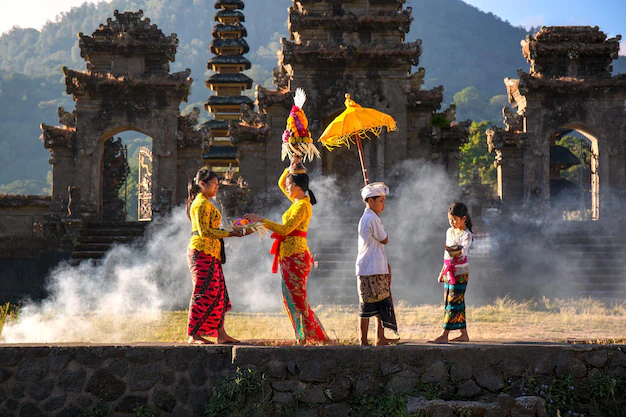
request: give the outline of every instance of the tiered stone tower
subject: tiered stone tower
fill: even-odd
[[[554,137],[576,129],[592,142],[592,175],[591,194],[592,218],[599,219],[601,207],[621,207],[626,199],[626,112],[623,104],[626,99],[626,74],[611,76],[611,62],[618,57],[620,36],[610,39],[597,27],[545,27],[521,42],[524,56],[530,64],[530,72],[518,71],[519,79],[505,79],[509,100],[517,110],[516,114],[505,108],[506,130],[495,128],[488,133],[491,146],[496,152],[496,163],[498,167],[498,190],[503,203],[515,209],[523,205],[546,213],[551,204],[550,173],[550,155]]]
[[[217,0],[214,7],[219,10],[215,15],[214,19],[217,23],[212,33],[214,39],[211,44],[210,50],[215,56],[207,62],[207,68],[216,73],[206,80],[206,86],[216,93],[207,100],[204,106],[206,110],[212,114],[214,119],[206,123],[203,128],[210,136],[212,145],[209,151],[204,154],[205,164],[217,172],[223,172],[231,163],[234,167],[238,167],[236,148],[232,144],[229,137],[229,122],[240,120],[241,106],[253,107],[253,100],[249,97],[240,95],[243,91],[252,87],[252,79],[241,72],[251,68],[251,62],[243,56],[250,50],[245,38],[248,33],[242,23],[246,20],[243,14],[244,4],[242,0]]]
[[[467,125],[452,124],[454,111],[448,112],[432,121],[434,113],[440,106],[443,96],[443,87],[422,91],[424,69],[411,76],[411,65],[418,65],[421,52],[421,41],[404,43],[405,35],[409,30],[412,8],[403,9],[404,0],[355,0],[347,1],[295,0],[289,10],[290,41],[283,39],[278,68],[274,72],[276,91],[269,91],[261,87],[256,87],[259,110],[269,125],[270,133],[267,140],[253,136],[239,137],[237,128],[230,132],[239,147],[241,174],[248,180],[253,190],[273,188],[283,166],[279,161],[281,136],[292,103],[292,91],[301,86],[306,92],[308,97],[304,110],[310,122],[309,129],[316,140],[326,126],[344,109],[344,95],[349,92],[355,101],[365,107],[371,107],[389,114],[395,118],[399,131],[382,135],[380,139],[364,142],[365,159],[371,180],[393,181],[402,172],[391,169],[403,160],[411,158],[425,158],[442,163],[453,178],[458,176],[459,145],[468,136]],[[331,152],[322,149],[322,159],[309,167],[311,173],[336,175],[342,184],[348,185],[362,182],[358,155],[355,149],[338,149]]]

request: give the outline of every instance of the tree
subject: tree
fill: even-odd
[[[482,183],[496,186],[497,174],[494,164],[494,157],[488,153],[488,148],[486,138],[486,130],[490,127],[490,123],[486,121],[481,122],[473,122],[470,128],[470,134],[468,142],[461,146],[461,159],[459,164],[460,178],[460,184],[463,185],[467,183],[471,180],[474,164],[477,167]]]

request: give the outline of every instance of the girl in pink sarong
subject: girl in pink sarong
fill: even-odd
[[[448,210],[448,219],[451,227],[447,230],[444,257],[444,264],[437,280],[444,283],[445,311],[442,335],[428,342],[435,343],[448,343],[448,335],[451,330],[460,330],[461,335],[453,339],[454,342],[468,342],[469,338],[466,327],[465,300],[465,293],[468,281],[469,269],[467,258],[472,240],[472,224],[467,207],[462,203],[453,203]]]

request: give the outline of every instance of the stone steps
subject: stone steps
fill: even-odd
[[[101,221],[99,222],[91,222],[84,225],[80,232],[69,262],[70,264],[75,266],[86,260],[90,260],[97,263],[102,259],[115,243],[130,243],[144,236],[144,232],[148,222],[135,222]]]

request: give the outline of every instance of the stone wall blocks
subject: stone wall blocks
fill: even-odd
[[[173,384],[176,380],[176,376],[174,372],[170,371],[163,371],[160,377],[160,383],[164,386],[169,386]]]
[[[346,403],[340,403],[336,404],[326,405],[323,409],[323,413],[324,417],[348,417],[350,413],[351,409],[350,405]]]
[[[140,365],[130,369],[129,387],[131,391],[145,391],[151,389],[157,382],[161,374],[158,366],[154,364],[148,364],[144,365]]]
[[[120,397],[126,390],[126,383],[123,381],[118,379],[109,371],[103,369],[95,372],[88,382],[85,391],[104,401],[113,401]]]
[[[512,356],[506,358],[500,362],[498,366],[500,370],[502,370],[505,378],[517,377],[523,375],[524,373],[530,366],[528,362],[522,358],[518,356]]]
[[[11,388],[11,397],[14,399],[21,399],[25,397],[25,385],[22,383],[20,383],[19,382],[14,384]]]
[[[198,390],[196,391],[192,391],[190,397],[189,401],[195,415],[199,416],[203,415],[206,408],[206,405],[209,400],[211,395],[210,391],[204,390]]]
[[[18,401],[12,399],[8,399],[5,404],[8,410],[13,411],[17,410],[20,404]],[[15,414],[13,413],[12,413],[7,414],[12,416]]]
[[[142,406],[146,406],[148,403],[148,398],[144,396],[129,395],[125,397],[119,402],[115,408],[115,410],[124,413],[132,413],[135,408]]]
[[[434,383],[442,381],[448,376],[448,371],[446,366],[443,361],[434,361],[428,368],[421,377],[421,381],[425,383]]]
[[[455,363],[451,365],[450,370],[450,374],[451,380],[455,382],[467,380],[471,378],[473,374],[473,370],[472,366],[469,362],[465,361],[455,362]]]
[[[193,356],[192,354],[182,347],[177,347],[168,350],[165,355],[165,361],[168,366],[174,370],[179,371],[185,371],[188,367],[188,358]]]
[[[288,380],[271,381],[271,385],[272,389],[281,392],[292,392],[301,387],[301,383],[295,379],[290,379]]]
[[[74,406],[69,406],[63,410],[59,413],[54,416],[56,417],[79,417],[84,413],[80,409]]]
[[[387,376],[401,371],[402,370],[402,366],[400,364],[387,361],[383,361],[380,365],[380,371],[382,375],[383,376]]]
[[[621,347],[618,347],[617,349],[611,352],[609,362],[610,366],[615,367],[626,367],[626,354],[622,351]]]
[[[44,414],[40,411],[38,407],[31,403],[26,403],[21,406],[20,411],[19,413],[20,417],[44,417]]]
[[[191,383],[194,385],[204,385],[207,380],[207,376],[202,362],[196,360],[191,366],[189,372]]]
[[[414,414],[421,415],[427,412],[429,406],[429,402],[426,398],[420,397],[409,397],[407,401],[407,412],[412,415]]]
[[[371,396],[379,396],[382,392],[382,388],[379,380],[370,374],[365,373],[359,375],[356,380],[353,386],[353,397],[360,398],[366,395]]]
[[[151,353],[152,349],[140,347],[129,347],[126,352],[126,357],[129,363],[136,364],[140,364],[147,363],[151,361],[152,357]]]
[[[0,368],[0,383],[5,381],[9,379],[13,374],[13,373],[6,369]]]
[[[81,396],[80,395],[77,399],[77,403],[84,409],[87,409],[92,406],[93,402],[91,396],[85,395]]]
[[[23,355],[24,358],[42,358],[46,357],[50,354],[51,350],[50,348],[44,347],[31,347],[33,348],[28,348],[24,350]]]
[[[163,390],[157,390],[152,397],[152,402],[153,400],[155,406],[166,412],[170,413],[176,406],[176,398],[171,394],[167,391]]]
[[[476,381],[479,386],[492,392],[498,391],[504,388],[504,384],[503,379],[495,374],[491,369],[485,368],[479,368],[474,370],[474,377]]]
[[[126,375],[128,368],[128,362],[120,359],[121,360],[116,360],[110,364],[109,364],[108,368],[111,372],[119,377],[122,377]]]
[[[321,385],[317,384],[310,384],[305,390],[304,395],[301,400],[302,402],[307,403],[324,404],[326,401],[326,397],[323,389]]]
[[[54,381],[50,380],[45,380],[47,381],[37,382],[30,385],[28,390],[31,397],[35,400],[40,401],[45,399],[50,396],[54,388]]]
[[[50,371],[57,372],[65,368],[67,364],[72,357],[73,356],[69,354],[65,354],[57,355],[51,354],[49,357],[49,361]]]
[[[557,376],[563,376],[572,375],[577,378],[585,377],[587,370],[585,364],[580,360],[576,356],[573,351],[564,351],[559,354],[556,365],[555,372]]]
[[[187,402],[189,395],[190,390],[189,389],[189,384],[187,380],[183,377],[179,379],[174,388],[174,392],[176,397],[183,403]]]
[[[287,379],[287,370],[286,365],[282,362],[275,360],[271,360],[268,365],[267,370],[267,374],[270,378]]]
[[[546,409],[546,402],[543,398],[536,396],[523,396],[515,399],[518,404],[518,408],[523,408],[523,409],[532,411],[529,417],[548,417]],[[521,415],[515,413],[515,408],[512,411],[512,416]]]
[[[87,376],[85,371],[80,370],[78,371],[63,371],[60,376],[58,380],[58,384],[60,388],[64,391],[71,392],[82,392]]]
[[[325,361],[312,360],[299,364],[299,380],[306,382],[326,382],[330,380],[332,370],[334,369],[335,361]]]
[[[420,378],[419,374],[413,371],[409,370],[405,370],[395,374],[386,385],[386,391],[391,392],[395,392],[405,394],[409,394],[413,392],[415,386],[419,382]]]
[[[61,396],[56,396],[51,398],[47,400],[43,403],[43,408],[44,410],[49,412],[54,411],[60,408],[65,404],[66,396],[64,395],[59,395]]]
[[[332,397],[333,401],[343,401],[349,397],[352,386],[351,380],[349,376],[345,374],[336,374],[331,382],[327,387],[327,391],[329,392]]]
[[[586,363],[596,368],[601,368],[606,364],[608,360],[608,356],[607,351],[603,349],[604,350],[594,350],[583,354]]]
[[[1,403],[7,398],[6,395],[5,390],[2,388],[0,388],[0,403]]]
[[[275,392],[272,398],[272,401],[278,404],[289,407],[295,405],[295,401],[294,394],[291,392]]]
[[[97,369],[101,367],[103,362],[102,352],[102,348],[82,348],[77,351],[74,357],[75,361],[85,366],[90,368]]]
[[[459,385],[456,395],[461,398],[473,398],[480,394],[482,390],[473,380],[469,379]]]
[[[46,358],[41,359],[37,358],[38,359],[33,359],[25,360],[21,361],[17,367],[15,373],[15,378],[20,381],[34,382],[39,381],[45,377],[48,372],[49,367]]]
[[[309,409],[301,410],[300,409],[296,415],[298,417],[319,417],[320,415],[319,408],[311,408]]]

